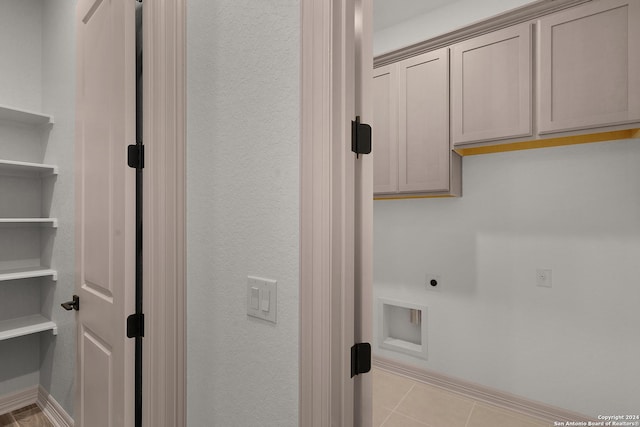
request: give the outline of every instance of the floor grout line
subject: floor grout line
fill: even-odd
[[[473,404],[468,416],[467,420],[465,424],[465,427],[468,427],[469,423],[470,420],[473,412],[476,406],[477,402],[475,401],[473,401]]]
[[[396,414],[401,415],[401,416],[416,422],[427,427],[431,427],[431,424],[428,423],[423,420],[421,420],[399,412],[395,412]]]
[[[392,409],[387,416],[380,425],[380,427],[384,427],[384,425],[388,420],[394,412]]]
[[[416,384],[412,384],[410,388],[403,396],[400,400],[391,411],[390,413],[385,419],[382,423],[380,427],[384,427],[385,424],[388,420],[393,414],[403,401],[414,388]]]
[[[404,395],[400,400],[397,405],[393,408],[392,412],[396,412],[397,409],[401,404],[404,400],[415,387],[415,384],[412,384],[411,387]]]
[[[452,394],[452,398],[468,401],[472,403],[472,405],[465,422],[464,427],[469,427],[473,425],[471,420],[476,409],[481,410],[483,405],[487,405],[491,411],[497,413],[497,415],[515,418],[529,424],[532,426],[549,427],[549,424],[542,425],[541,423],[546,421],[519,413],[516,411],[510,410],[502,407],[481,401],[476,400],[468,396],[461,396],[446,390],[441,390],[448,395]],[[415,418],[399,411],[399,407],[404,403],[408,396],[415,388],[423,383],[413,381],[409,389],[404,394],[398,402],[392,409],[390,406],[383,406],[384,409],[390,412],[377,427],[390,426],[389,421],[394,415],[403,417],[414,421],[426,427],[434,427],[430,423],[420,419]],[[406,378],[406,377],[389,372],[384,373],[400,378]],[[425,385],[440,389],[439,387],[429,384]]]

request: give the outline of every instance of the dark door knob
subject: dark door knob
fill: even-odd
[[[64,309],[68,311],[73,310],[79,310],[79,298],[77,295],[73,295],[73,297],[72,301],[69,301],[61,304],[61,305]]]

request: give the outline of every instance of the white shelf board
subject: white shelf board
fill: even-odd
[[[30,175],[34,174],[37,176],[41,176],[58,175],[58,167],[54,165],[7,160],[0,159],[0,174],[21,175]]]
[[[0,341],[13,338],[49,330],[53,331],[53,335],[57,335],[57,325],[53,322],[41,315],[34,315],[1,321],[0,322]]]
[[[32,267],[30,268],[12,269],[0,270],[0,282],[3,281],[42,277],[52,276],[52,278],[55,282],[57,279],[57,271],[55,270],[43,267]]]
[[[5,225],[37,225],[46,226],[54,228],[57,228],[58,224],[57,218],[0,218],[0,226]]]
[[[0,105],[0,119],[8,120],[22,123],[38,125],[53,124],[54,122],[53,116],[7,106],[3,105]]]

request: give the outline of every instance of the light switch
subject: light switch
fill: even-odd
[[[261,310],[264,312],[269,312],[270,302],[270,292],[268,289],[264,289],[262,293],[261,306]]]
[[[276,323],[277,305],[277,282],[274,280],[248,276],[247,281],[247,314],[252,317],[271,322]]]
[[[259,306],[260,292],[259,288],[255,287],[251,287],[250,292],[250,308],[254,310],[258,310]]]

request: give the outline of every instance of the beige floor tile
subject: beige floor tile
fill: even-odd
[[[476,403],[479,405],[485,406],[494,411],[501,412],[506,414],[534,424],[536,427],[540,426],[541,427],[553,427],[553,422],[547,422],[538,418],[528,416],[517,412],[487,404],[481,403]]]
[[[522,414],[512,412],[501,408],[497,408],[482,404],[476,404],[472,411],[467,427],[545,427],[549,424],[534,418],[528,417]]]
[[[414,385],[413,381],[403,377],[394,375],[378,369],[373,369],[373,406],[385,408],[393,410],[397,406],[400,401]]]
[[[422,384],[417,384],[399,405],[395,411],[425,423],[432,427],[464,427],[474,404],[472,400],[462,398],[434,387]]]
[[[393,413],[389,418],[383,425],[383,427],[428,427],[428,425],[409,418],[397,413]]]
[[[384,424],[383,423],[389,416],[392,412],[390,409],[385,408],[378,406],[374,406],[373,411],[373,427],[380,427]]]

